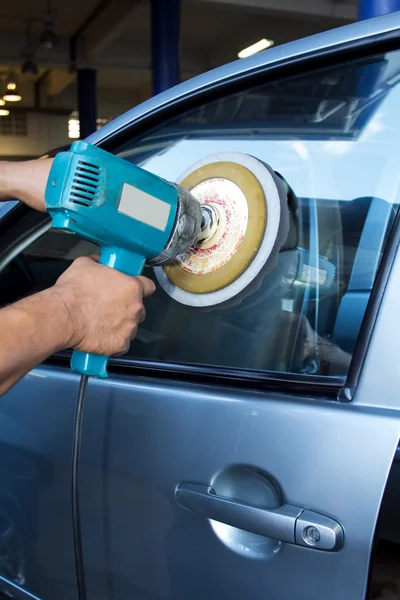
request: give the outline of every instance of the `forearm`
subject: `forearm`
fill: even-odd
[[[0,310],[0,396],[33,368],[54,353],[69,346],[69,321],[63,301],[53,287]]]
[[[45,212],[44,196],[44,192],[52,162],[52,158],[51,159],[37,160],[17,162],[5,161],[0,162],[0,201],[12,199],[16,199],[39,211]]]

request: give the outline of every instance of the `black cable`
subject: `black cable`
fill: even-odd
[[[79,470],[81,447],[82,432],[83,412],[85,396],[88,379],[88,375],[82,375],[81,377],[76,408],[73,435],[72,458],[72,474],[71,487],[72,515],[74,546],[78,595],[79,600],[87,600],[85,577],[83,557],[80,513],[79,496]]]

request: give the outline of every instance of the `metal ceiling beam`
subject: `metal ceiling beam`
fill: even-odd
[[[140,56],[135,56],[132,60],[132,62],[119,60],[118,58],[114,59],[106,60],[101,57],[95,60],[90,61],[90,66],[100,72],[112,72],[119,71],[129,73],[133,76],[136,73],[142,74],[145,73],[150,75],[151,71],[149,64],[149,57],[145,56],[145,60]],[[187,78],[192,77],[205,71],[204,62],[199,61],[196,53],[196,56],[186,58],[181,67],[181,72],[182,78]],[[68,62],[65,60],[40,60],[41,67],[51,69],[68,69]],[[4,73],[8,73],[10,67],[17,68],[20,64],[20,60],[0,54],[0,64],[6,65]],[[71,73],[72,81],[74,81],[74,75]],[[86,62],[83,66],[87,66]]]
[[[47,96],[52,97],[58,96],[60,94],[73,83],[75,78],[73,73],[71,73],[65,69],[66,70],[52,70],[46,79],[45,83],[45,87]]]
[[[143,0],[113,0],[95,21],[93,21],[84,34],[84,46],[83,51],[86,59],[94,57],[104,50],[123,33],[128,29],[133,15],[137,7]]]
[[[357,18],[357,2],[353,0],[349,2],[340,2],[336,0],[241,0],[198,0],[196,1],[211,4],[229,5],[233,7],[261,11],[273,11],[279,13],[287,13],[313,16],[340,19],[347,21],[355,21]]]
[[[50,76],[51,70],[47,70],[35,81],[34,86],[34,100],[35,108],[38,109],[41,107],[41,97],[42,87],[46,81],[49,76]]]
[[[99,53],[103,51],[129,27],[130,20],[136,8],[142,0],[101,0],[97,7],[81,25],[71,38],[70,47],[70,51],[71,67],[73,71],[76,68],[77,62],[81,59],[86,62],[96,57]]]
[[[86,18],[75,32],[71,37],[69,46],[70,52],[70,70],[75,72],[78,55],[78,45],[80,45],[81,39],[83,35],[90,25],[101,15],[104,10],[108,7],[112,0],[100,0],[99,4],[95,8]]]
[[[21,106],[13,106],[12,111],[14,113],[18,113],[29,114],[27,113],[45,114],[59,116],[69,116],[74,108],[57,108],[53,107]]]

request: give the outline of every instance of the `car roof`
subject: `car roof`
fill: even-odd
[[[200,75],[182,83],[158,95],[153,97],[128,111],[88,137],[86,141],[97,144],[133,122],[170,104],[202,91],[207,88],[238,76],[242,76],[265,66],[272,66],[283,61],[294,59],[327,49],[333,49],[347,43],[355,42],[368,36],[379,35],[392,32],[400,28],[400,11],[372,19],[362,21],[278,46],[274,47],[244,59],[237,60]]]

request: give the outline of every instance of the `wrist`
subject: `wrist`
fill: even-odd
[[[51,159],[43,159],[39,160],[35,160],[16,162],[0,162],[0,200],[15,199],[20,201],[34,209],[42,212],[46,211],[44,198],[47,181],[53,160]]]
[[[0,201],[15,199],[16,196],[13,184],[13,179],[11,176],[11,171],[12,165],[7,161],[0,161]]]
[[[70,308],[69,301],[61,286],[55,285],[40,293],[46,296],[46,301],[54,317],[55,321],[54,325],[57,331],[57,351],[73,347],[77,344],[76,338],[77,338],[76,332],[75,319]]]

